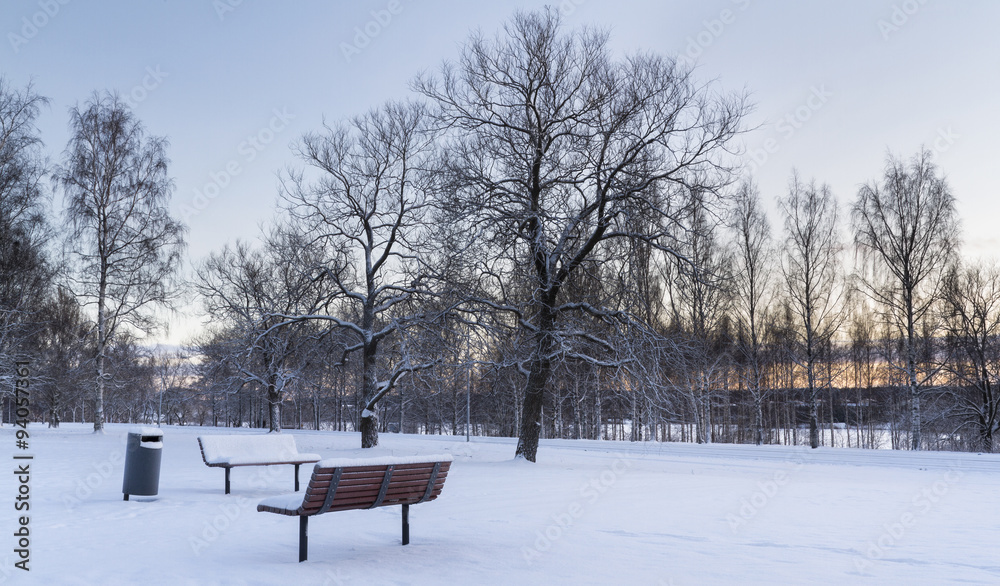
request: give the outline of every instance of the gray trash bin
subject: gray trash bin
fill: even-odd
[[[123,485],[124,500],[129,500],[129,495],[152,496],[158,494],[158,484],[162,451],[163,432],[157,428],[139,428],[131,430],[128,434],[126,450]]]

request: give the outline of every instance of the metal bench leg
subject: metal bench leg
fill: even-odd
[[[405,503],[402,507],[402,545],[408,545],[409,541],[409,520],[408,522],[409,505]]]
[[[295,477],[294,482],[294,492],[298,492],[300,487],[299,484],[299,464],[294,464],[294,473]]]
[[[308,517],[303,515],[298,518],[300,519],[299,526],[299,561],[300,563],[307,560],[308,539],[307,529],[308,523]]]
[[[231,468],[227,467],[225,469],[225,494],[230,494],[230,472]]]

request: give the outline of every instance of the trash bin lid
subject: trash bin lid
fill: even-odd
[[[129,434],[139,435],[142,442],[157,442],[162,441],[163,433],[161,429],[153,427],[136,427],[129,430]]]

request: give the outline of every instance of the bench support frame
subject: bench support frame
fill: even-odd
[[[225,494],[227,495],[231,494],[230,472],[232,468],[231,466],[227,466],[224,468],[225,472]],[[299,492],[300,489],[299,474],[300,463],[294,463],[294,492]]]
[[[402,504],[402,545],[409,545],[409,504]]]
[[[299,561],[300,563],[307,560],[308,543],[308,516],[299,516]]]

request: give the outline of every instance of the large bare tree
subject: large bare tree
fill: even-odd
[[[931,152],[925,149],[906,162],[889,156],[881,181],[872,181],[861,187],[852,208],[852,218],[855,240],[866,262],[860,278],[863,290],[882,308],[903,342],[904,364],[899,367],[905,374],[910,404],[910,447],[915,450],[921,449],[921,393],[925,380],[918,371],[918,348],[921,326],[939,296],[943,274],[956,258],[960,232],[953,194],[933,163]]]
[[[809,408],[810,447],[816,448],[820,446],[818,412],[820,390],[833,383],[829,378],[821,382],[822,371],[819,366],[820,355],[824,347],[829,345],[842,320],[844,288],[839,263],[841,245],[838,235],[838,212],[836,200],[826,185],[818,186],[813,182],[805,184],[793,173],[787,196],[778,201],[784,215],[785,233],[785,250],[782,265],[789,305],[795,321],[794,331],[797,351],[792,358],[805,370]]]
[[[363,398],[360,428],[364,448],[378,445],[378,404],[405,374],[431,367],[434,361],[391,360],[387,348],[393,338],[427,319],[417,301],[432,293],[427,254],[423,254],[422,241],[427,235],[426,221],[436,179],[432,171],[434,140],[424,106],[413,103],[390,103],[345,123],[305,136],[298,147],[298,155],[309,166],[309,174],[291,171],[282,194],[291,218],[305,239],[324,250],[323,263],[308,268],[315,279],[323,281],[329,293],[320,312],[280,314],[286,321],[325,320],[351,338],[342,359],[361,354]]]
[[[662,250],[673,250],[672,217],[677,192],[693,188],[712,193],[728,176],[719,156],[738,132],[747,107],[743,97],[722,96],[693,81],[690,69],[660,55],[640,54],[614,59],[605,32],[589,29],[565,31],[556,9],[541,12],[517,13],[494,38],[475,33],[464,46],[457,63],[445,62],[438,77],[426,76],[415,81],[416,89],[437,103],[439,120],[450,129],[448,160],[452,188],[450,204],[464,220],[463,228],[482,245],[477,267],[498,297],[491,302],[519,329],[528,351],[520,366],[526,380],[516,455],[535,462],[541,426],[541,414],[554,361],[569,356],[584,357],[578,346],[587,332],[561,325],[571,316],[608,319],[605,309],[563,297],[565,285],[602,258],[602,243],[635,235],[632,218],[654,218],[656,228],[640,236]]]
[[[94,432],[102,432],[104,425],[104,391],[109,374],[106,364],[108,345],[122,329],[146,334],[158,327],[152,309],[154,305],[169,304],[173,299],[172,278],[181,261],[185,227],[169,215],[168,206],[173,184],[168,174],[165,138],[149,135],[122,98],[115,94],[94,93],[88,101],[70,109],[70,139],[56,177],[63,188],[69,252],[73,258],[72,288],[77,296],[96,309],[96,329],[94,416]]]

